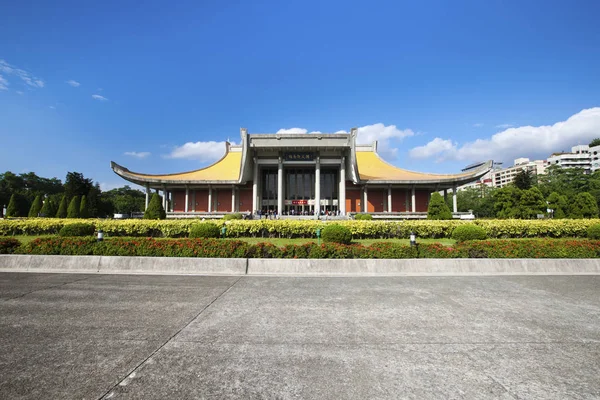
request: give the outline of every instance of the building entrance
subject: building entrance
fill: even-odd
[[[283,178],[283,215],[314,215],[318,209],[321,215],[328,214],[337,214],[338,208],[339,170],[326,168],[322,168],[320,172],[320,207],[316,206],[315,193],[316,172],[314,168],[285,168]],[[260,209],[264,214],[276,212],[277,208],[278,197],[277,182],[277,169],[266,168],[261,171],[261,179],[262,193]]]

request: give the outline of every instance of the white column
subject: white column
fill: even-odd
[[[346,215],[346,187],[345,183],[346,179],[345,158],[346,157],[342,157],[340,168],[340,180],[339,184],[338,207],[341,215]]]
[[[149,183],[146,183],[146,187],[145,204],[145,211],[148,207],[149,203],[150,190]]]
[[[192,203],[192,211],[195,212],[196,212],[196,189],[193,190]]]
[[[231,200],[232,198],[232,204],[231,211],[234,212],[236,211],[235,202],[236,198],[235,197],[235,186],[233,186],[232,189],[232,195]]]
[[[319,216],[320,214],[320,156],[317,156],[316,160],[315,179],[315,207],[314,205],[315,214]]]
[[[362,212],[367,213],[368,213],[368,191],[367,186],[364,186],[364,191],[363,196],[364,194],[363,203]]]
[[[277,210],[278,216],[281,216],[283,209],[283,169],[282,159],[280,156],[278,161],[277,192]]]
[[[413,186],[411,190],[411,200],[412,212],[416,212],[416,200],[415,187]]]
[[[209,186],[208,193],[208,210],[207,210],[209,213],[212,212],[212,188],[213,187]]]
[[[258,211],[258,167],[256,158],[252,161],[254,161],[253,172],[253,177],[252,194],[253,192],[252,201],[252,212],[255,213]]]
[[[189,188],[186,184],[185,199],[185,204],[184,211],[187,213],[189,210]]]
[[[387,211],[390,212],[392,211],[392,190],[391,186],[392,185],[388,186],[388,195],[387,204],[388,206]]]
[[[456,213],[457,211],[457,188],[456,183],[453,187],[453,212]]]
[[[163,208],[166,212],[167,210],[167,194],[166,185],[163,185]]]

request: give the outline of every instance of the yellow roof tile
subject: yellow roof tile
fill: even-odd
[[[400,181],[426,181],[447,180],[464,178],[472,176],[472,172],[460,174],[436,174],[422,173],[410,171],[393,166],[384,161],[374,151],[357,151],[356,154],[358,169],[361,180]]]
[[[242,156],[242,152],[234,152],[228,151],[224,157],[215,163],[207,167],[192,171],[180,173],[159,175],[154,175],[137,173],[126,170],[118,174],[124,177],[136,179],[143,181],[151,180],[180,181],[234,181],[239,180]]]

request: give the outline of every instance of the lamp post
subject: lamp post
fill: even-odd
[[[416,236],[415,232],[411,231],[410,234],[410,245],[411,247],[416,246]]]
[[[97,233],[97,240],[98,242],[102,242],[103,240],[103,232],[100,228]]]
[[[316,234],[318,241],[318,245],[320,245],[321,232],[321,228],[317,228],[316,230]]]
[[[222,238],[225,238],[227,229],[225,225],[221,228],[221,234]]]

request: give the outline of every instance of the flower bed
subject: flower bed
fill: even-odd
[[[370,258],[377,259],[432,258],[596,258],[600,256],[600,241],[583,239],[531,239],[468,241],[452,246],[445,246],[441,244],[425,244],[413,247],[396,243],[378,242],[368,246],[357,244],[344,245],[328,243],[319,245],[313,242],[297,245],[288,245],[281,248],[269,243],[249,244],[245,241],[210,239],[170,239],[158,240],[150,238],[136,239],[112,238],[99,243],[92,238],[67,238],[57,237],[36,239],[16,249],[15,253],[26,254],[126,256],[232,258],[315,258],[338,259]]]
[[[411,231],[421,238],[450,238],[455,227],[467,224],[474,224],[482,227],[486,232],[488,238],[531,238],[544,237],[561,238],[586,237],[588,228],[593,225],[600,223],[599,219],[561,219],[559,220],[487,220],[465,221],[456,220],[442,221],[428,220],[406,221],[335,221],[334,223],[342,225],[349,229],[354,239],[379,238],[408,238]],[[18,220],[0,220],[0,236],[57,234],[65,224],[80,223],[93,224],[96,230],[101,230],[108,236],[165,237],[188,237],[192,224],[198,224],[199,220],[131,220],[53,219],[31,218]],[[226,237],[305,238],[315,238],[316,229],[325,227],[328,222],[316,220],[228,220]],[[219,220],[206,221],[222,227],[225,221]]]

